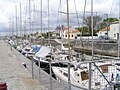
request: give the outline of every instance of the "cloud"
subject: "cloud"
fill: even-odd
[[[1,0],[0,3],[0,27],[4,27],[8,28],[9,24],[9,18],[15,18],[15,5],[17,5],[18,13],[19,16],[20,5],[19,7],[20,3],[21,1],[22,7],[22,19],[24,22],[27,18],[27,23],[28,25],[29,11],[28,13],[29,8],[29,4],[28,1],[30,0]],[[64,24],[62,25],[67,26],[67,18],[66,14],[60,13],[58,15],[58,10],[65,12],[67,11],[66,7],[66,0],[61,0],[61,9],[60,6],[60,0],[49,0],[50,1],[50,5],[49,3],[50,9],[49,7],[50,13],[50,27],[55,28],[56,28],[57,25]],[[101,13],[97,13],[102,15],[107,13],[112,15],[111,16],[117,17],[118,15],[118,0],[93,0],[94,4],[93,2],[94,12],[99,12]],[[83,12],[85,3],[85,0],[75,0],[75,4],[74,5],[74,0],[69,0],[69,7],[70,13],[75,13],[76,13],[75,6],[76,3],[76,8],[78,13],[80,24],[82,23]],[[38,27],[40,27],[40,12],[41,8],[40,3],[41,5],[41,0],[31,0],[32,19],[33,22],[37,23]],[[46,13],[43,13],[43,27],[48,27],[48,4],[47,0],[42,0],[43,2],[43,11]],[[72,15],[70,15],[70,25],[78,26],[77,25],[77,18],[76,14]],[[91,11],[91,0],[87,0],[86,7],[86,11]],[[39,11],[39,13],[32,12],[34,11],[34,5],[36,11]],[[114,15],[112,14],[116,14],[116,16]],[[61,16],[63,17],[60,17]]]

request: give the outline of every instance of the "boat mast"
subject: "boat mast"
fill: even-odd
[[[49,46],[51,46],[50,41],[50,19],[49,6],[49,0],[48,1],[48,34]],[[49,67],[50,73],[50,90],[52,90],[52,71],[51,67],[52,69],[51,63],[52,61],[51,60],[49,61],[50,69]],[[52,52],[52,47],[50,47],[51,49],[51,54]]]
[[[62,20],[62,13],[60,13],[60,26],[59,24],[60,28],[59,33],[59,37],[61,37],[62,41],[63,44],[63,37],[64,39],[63,34],[62,36],[60,32],[64,33],[63,31]],[[59,3],[60,7],[59,6],[60,10],[61,11],[62,11],[62,7],[61,0],[60,1],[60,5]],[[60,31],[60,30],[61,30],[62,31]]]
[[[29,0],[29,31],[30,33],[32,28],[31,27],[31,0]],[[31,66],[32,72],[32,79],[34,79],[34,75],[33,68],[33,60],[31,60],[31,64],[32,68]],[[31,45],[31,40],[29,36],[28,38],[30,39],[30,43]],[[31,33],[27,34],[30,35],[30,34]]]
[[[12,29],[11,24],[11,18],[9,18],[9,37],[12,36],[12,30],[11,27]]]
[[[39,80],[41,83],[41,69],[40,66],[41,68],[40,64],[42,64],[40,62],[41,58],[39,58]],[[42,38],[42,0],[41,1],[41,20],[40,18],[41,22],[41,40]]]
[[[29,0],[29,25],[28,36],[30,34],[31,28],[31,0]]]
[[[41,1],[41,39],[42,37],[42,0]]]
[[[68,3],[69,5],[68,0],[67,1],[67,21],[68,33],[68,41],[69,53],[69,62],[71,57],[70,52],[70,30],[69,27],[70,29],[70,25],[69,22],[70,24],[69,17],[69,7]]]
[[[79,18],[77,10],[76,4],[75,0],[74,1],[75,9],[77,20],[78,27],[80,25],[79,20]],[[85,0],[85,1],[86,1],[87,0]]]
[[[14,32],[14,17],[12,20],[12,38],[13,40]]]
[[[92,61],[93,59],[94,54],[93,49],[93,0],[91,0],[91,24],[92,36]]]
[[[70,59],[71,59],[70,50],[70,35],[69,31],[70,33],[69,26],[70,28],[69,21],[70,23],[69,18],[69,1],[67,0],[67,19],[68,31],[68,41],[69,53],[69,62],[72,61]],[[69,90],[71,90],[71,86],[70,75],[70,62],[69,64],[68,62],[68,84]]]
[[[20,3],[20,34],[22,37],[22,19],[21,8],[21,1]]]
[[[17,39],[18,35],[18,32],[17,27],[18,29],[17,24],[17,5],[15,5],[15,9],[16,21],[16,35],[17,45],[18,43],[18,37]]]
[[[120,55],[120,0],[119,1],[119,33],[118,46],[118,59]]]
[[[93,60],[93,53],[94,55],[93,48],[93,0],[91,0],[91,24],[92,36],[92,62]],[[91,67],[92,63],[89,63],[89,90],[93,90],[91,89],[91,85],[92,79],[91,81],[92,73]]]
[[[83,15],[82,28],[81,32],[80,33],[81,46],[83,47],[82,34],[84,28],[83,28],[85,16],[86,4],[86,0],[85,1],[84,10]],[[84,58],[83,51],[81,51],[82,58],[81,58],[83,62]]]
[[[48,33],[49,45],[50,47],[50,19],[49,6],[49,0],[48,1]]]

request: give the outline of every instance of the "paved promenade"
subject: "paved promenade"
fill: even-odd
[[[3,81],[7,83],[8,89],[9,90],[48,90],[46,89],[42,86],[40,85],[38,81],[32,79],[31,75],[28,71],[28,70],[25,69],[21,63],[21,61],[17,60],[17,58],[15,54],[14,55],[12,51],[11,53],[11,50],[9,46],[3,41],[0,41],[0,81]]]
[[[46,89],[51,90],[68,90],[68,85],[64,84],[66,83],[61,83],[56,80],[52,78],[53,79],[50,79],[50,75],[45,72],[44,70],[40,69],[40,74],[39,71],[39,67],[37,66],[33,63],[33,78],[37,80],[38,81],[40,81],[40,85],[43,85],[45,88],[44,89],[48,90]],[[32,65],[31,61],[19,52],[13,48],[12,51],[12,52],[17,58],[17,60],[21,62],[22,64],[22,62],[26,63],[27,69],[27,71],[29,71],[31,75],[32,71]],[[9,47],[10,49],[10,46]]]

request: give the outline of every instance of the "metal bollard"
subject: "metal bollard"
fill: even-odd
[[[6,83],[4,82],[0,82],[0,90],[8,90],[7,87]]]

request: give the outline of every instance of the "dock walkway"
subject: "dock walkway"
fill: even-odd
[[[18,61],[18,59],[15,54],[14,55],[12,51],[11,53],[11,50],[9,46],[10,45],[6,45],[8,44],[4,42],[5,41],[0,40],[0,82],[6,82],[8,90],[46,90],[46,88],[44,86],[40,85],[40,84],[37,80],[33,80],[30,73],[24,68],[20,61]]]
[[[40,75],[39,72],[39,67],[37,66],[33,63],[33,78],[37,80],[38,81],[40,81],[40,84],[44,86],[46,89],[47,90],[52,90],[50,89],[55,90],[68,90],[68,86],[65,84],[61,83],[56,80],[52,78],[52,84],[50,81],[50,75],[45,72],[44,70],[40,69]],[[22,62],[26,63],[27,69],[31,74],[32,72],[32,62],[27,58],[23,55],[13,48],[12,50],[12,54],[13,52],[16,57],[17,57],[18,61],[20,61],[22,64]]]

